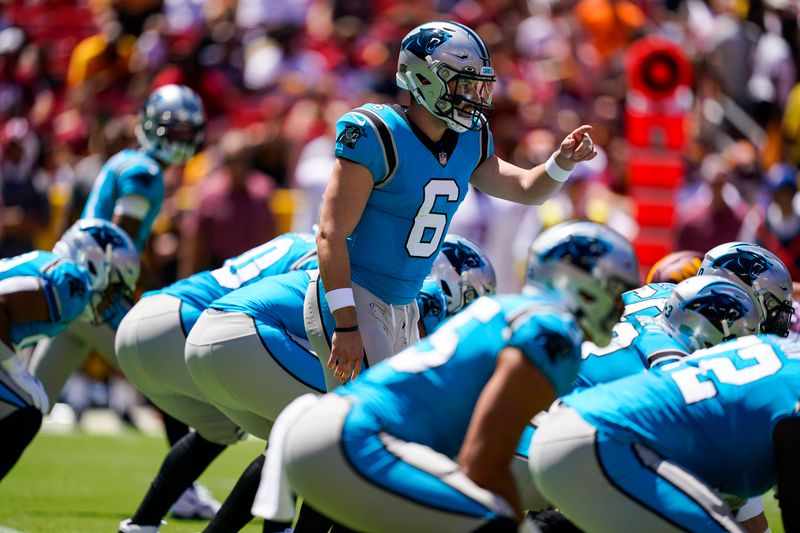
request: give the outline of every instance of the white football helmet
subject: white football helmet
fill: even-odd
[[[583,221],[577,222],[572,221],[559,224],[542,232],[532,244],[529,251],[526,281],[536,291],[536,284],[544,285],[560,295],[590,340],[601,347],[610,343],[612,327],[619,321],[623,308],[621,294],[640,286],[639,264],[632,246],[624,237],[608,227],[597,223]]]
[[[398,86],[411,92],[414,99],[446,124],[448,128],[460,133],[469,130],[477,131],[484,127],[493,108],[491,102],[495,77],[487,47],[477,33],[460,23],[436,21],[420,25],[409,32],[402,41],[396,78]]]
[[[140,263],[138,251],[127,233],[118,226],[109,221],[98,219],[81,219],[68,229],[53,248],[53,253],[60,256],[70,258],[87,271],[90,277],[92,296],[89,308],[82,318],[97,323],[102,323],[101,311],[104,305],[108,304],[115,293],[131,297],[137,283],[140,271]]]
[[[449,233],[445,238],[439,254],[434,262],[430,276],[439,283],[445,295],[447,302],[447,317],[455,314],[479,297],[494,294],[496,290],[496,276],[490,261],[477,244],[463,237]]]
[[[719,276],[705,275],[692,277],[679,283],[668,298],[662,314],[655,320],[662,325],[665,331],[691,351],[711,347],[721,342],[743,336],[759,333],[760,323],[757,304],[748,293],[737,284]]]
[[[794,311],[792,304],[792,279],[787,267],[776,255],[762,247],[751,243],[733,242],[720,245],[707,252],[698,272],[698,276],[713,275],[722,277],[740,286],[755,300],[761,324],[761,332],[787,336]]]

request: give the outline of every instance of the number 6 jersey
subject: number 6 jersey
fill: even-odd
[[[488,126],[479,131],[469,131],[459,134],[447,128],[439,142],[433,142],[406,117],[405,109],[398,105],[365,104],[343,116],[337,123],[336,156],[363,165],[373,174],[374,186],[358,224],[348,239],[352,280],[370,291],[389,304],[402,305],[414,301],[435,259],[454,213],[467,194],[469,180],[474,170],[493,154],[493,142]]]
[[[776,424],[783,417],[797,416],[800,396],[800,344],[774,336],[757,335],[726,342],[709,349],[698,351],[684,360],[569,395],[562,400],[604,434],[617,442],[645,445],[664,457],[686,468],[712,486],[727,493],[743,497],[760,495],[777,483],[771,434]]]

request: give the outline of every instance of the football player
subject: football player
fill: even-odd
[[[275,424],[264,477],[267,482],[253,510],[272,516],[292,514],[293,505],[271,505],[283,495],[270,485],[275,465],[284,464],[290,486],[311,506],[344,525],[361,531],[515,531],[523,513],[510,470],[514,447],[527,420],[570,386],[580,363],[580,345],[584,334],[601,344],[609,341],[611,326],[620,318],[619,294],[638,284],[638,264],[630,242],[606,227],[590,223],[558,225],[539,236],[538,279],[549,287],[536,295],[484,297],[445,323],[432,335],[407,350],[369,369],[362,377],[309,404],[306,396],[290,405]],[[337,487],[333,490],[319,479],[337,479]]]
[[[273,422],[284,408],[295,399],[307,393],[324,394],[326,390],[321,364],[307,342],[302,310],[305,294],[311,279],[318,275],[318,271],[300,271],[272,277],[236,291],[214,302],[201,317],[186,342],[186,361],[189,372],[197,385],[210,402],[240,427],[254,436],[267,440]],[[263,467],[264,455],[260,454],[244,473],[216,516],[205,529],[206,533],[237,531],[253,518],[250,511]],[[422,323],[432,331],[445,316],[446,304],[444,294],[435,280],[427,280],[417,300]],[[274,522],[265,524],[264,531],[283,531],[290,523]]]
[[[72,226],[57,243],[53,252],[34,251],[0,261],[0,435],[0,480],[11,469],[38,431],[44,414],[50,411],[50,398],[39,380],[28,372],[15,352],[42,339],[56,337],[76,320],[98,325],[117,315],[114,302],[120,295],[130,296],[140,273],[138,254],[129,236],[113,223],[95,219],[83,219]]]
[[[798,391],[800,387],[800,344],[770,335],[747,336],[702,350],[678,362],[568,395],[544,418],[532,440],[529,463],[533,479],[543,494],[580,528],[598,532],[669,531],[741,531],[727,504],[717,491],[743,498],[759,496],[777,484],[785,530],[789,531],[800,529],[800,492],[797,485],[800,468],[796,452],[800,439],[798,417]]]
[[[180,438],[171,448],[156,478],[134,516],[120,524],[120,531],[135,531],[157,526],[169,508],[188,485],[194,481],[226,446],[238,441],[243,435],[239,427],[209,402],[195,384],[188,372],[184,355],[185,341],[203,311],[215,300],[267,277],[285,273],[293,269],[316,268],[315,245],[311,234],[287,233],[227,261],[218,269],[200,272],[162,289],[146,293],[120,323],[116,337],[116,354],[119,365],[129,380],[157,406],[170,416],[197,429]]]
[[[757,333],[760,327],[757,305],[747,293],[737,285],[720,277],[711,275],[690,278],[678,284],[670,294],[663,313],[653,320],[621,322],[615,329],[617,334],[608,346],[601,348],[587,341],[582,346],[582,363],[572,389],[581,390],[636,374],[680,359],[701,348],[711,347],[724,341]],[[527,495],[529,509],[539,511],[546,505],[539,492],[528,485],[530,477],[524,475],[522,465],[514,463],[514,472],[521,492]],[[528,424],[517,447],[516,457],[527,462],[531,438],[548,413],[541,413]]]
[[[446,313],[451,316],[480,296],[494,294],[496,286],[495,273],[490,261],[478,245],[466,238],[457,235],[449,234],[443,240],[441,250],[433,264],[431,275],[439,283],[447,302]],[[306,296],[304,312],[308,337],[315,350],[322,346],[325,354],[329,354],[333,335],[337,326],[329,308],[329,302],[324,288],[318,277],[311,282]],[[380,306],[373,300],[373,305],[366,308],[372,313],[378,313],[380,308],[389,313],[381,320],[387,331],[391,330],[394,324],[401,322],[401,334],[405,340],[396,342],[409,343],[417,336],[418,327],[410,328],[402,325],[408,321],[418,323],[415,317],[419,312],[419,305],[410,310],[410,316],[399,315],[393,306]],[[324,372],[327,389],[335,388],[338,383],[330,372]],[[328,360],[328,356],[317,354],[323,364]],[[369,354],[365,352],[366,361]]]
[[[309,349],[303,322],[302,306],[310,276],[303,270],[316,266],[313,239],[300,234],[287,234],[229,261],[215,271],[201,273],[144,296],[124,319],[117,337],[118,359],[131,381],[162,409],[197,429],[173,446],[135,515],[120,524],[120,532],[155,531],[174,497],[197,477],[227,445],[237,441],[245,431],[266,440],[274,417],[288,402],[305,393],[326,390],[318,359]],[[247,470],[219,515],[208,527],[233,530],[233,523],[252,519],[249,511],[253,496],[241,495],[247,488],[248,473],[255,478],[251,492],[255,491],[261,463]],[[425,313],[428,327],[432,328],[443,318],[446,306],[442,292],[432,280],[420,297],[420,313]],[[268,530],[282,531],[287,524],[267,524]],[[207,307],[220,312],[200,313]],[[255,380],[249,385],[243,381],[248,377]],[[223,369],[213,367],[223,360]]]
[[[202,103],[198,95],[188,87],[180,85],[167,85],[154,90],[145,101],[139,113],[136,134],[139,150],[126,149],[111,157],[104,165],[94,183],[80,218],[98,218],[114,222],[130,235],[140,253],[144,250],[164,197],[163,171],[170,166],[184,163],[195,154],[203,140],[206,120]],[[117,366],[114,351],[115,327],[133,304],[131,299],[119,302],[118,315],[101,326],[75,322],[60,336],[37,343],[29,369],[43,383],[51,404],[56,402],[69,376],[81,367],[92,348],[113,366]],[[175,513],[181,512],[183,517],[212,516],[217,503],[202,491],[195,491],[194,487],[183,495]],[[165,414],[164,420],[170,446],[187,434],[188,428]]]
[[[330,345],[317,335],[310,339],[322,362],[329,387],[358,375],[364,354],[371,365],[403,349],[417,340],[415,299],[439,251],[451,219],[471,184],[490,195],[521,203],[541,203],[559,190],[576,163],[596,157],[588,126],[582,126],[569,134],[546,163],[525,170],[495,156],[492,136],[488,124],[495,75],[487,48],[476,32],[460,23],[430,22],[412,29],[402,41],[396,83],[411,94],[411,106],[366,104],[344,115],[337,123],[336,160],[324,195],[317,239],[321,276],[329,309],[327,317],[315,317],[335,324]],[[319,312],[308,298],[306,311],[310,318]],[[318,291],[316,282],[309,287],[310,295]]]

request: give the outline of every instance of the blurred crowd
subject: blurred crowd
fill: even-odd
[[[684,181],[676,199],[674,248],[705,251],[719,243],[739,239],[758,242],[779,255],[800,281],[800,199],[796,174],[800,156],[800,30],[797,0],[15,0],[5,1],[0,20],[0,255],[11,256],[35,247],[47,249],[79,213],[100,166],[112,153],[135,144],[133,129],[137,110],[150,90],[169,83],[187,84],[201,96],[210,120],[204,150],[184,166],[167,171],[167,193],[146,258],[156,287],[212,266],[283,231],[311,228],[332,163],[336,118],[364,102],[408,101],[395,85],[396,59],[401,39],[409,29],[427,20],[454,19],[474,27],[489,46],[497,75],[491,124],[497,155],[526,168],[545,161],[560,139],[582,123],[590,123],[601,156],[577,168],[563,192],[539,208],[513,205],[476,193],[469,196],[450,229],[480,243],[496,266],[500,293],[520,287],[528,245],[541,229],[566,219],[585,218],[608,224],[632,239],[638,232],[636,207],[629,194],[625,162],[630,149],[625,139],[625,48],[644,35],[659,35],[680,45],[693,67]]]

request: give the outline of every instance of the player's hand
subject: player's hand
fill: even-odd
[[[590,160],[598,155],[590,135],[593,126],[587,125],[582,125],[567,136],[562,142],[555,156],[557,165],[565,170],[571,170],[576,163]]]
[[[36,408],[43,414],[49,413],[49,399],[45,390],[41,382],[24,368],[21,361],[18,357],[14,356],[0,363],[0,369],[10,377],[12,381],[30,397],[32,405]]]
[[[355,379],[360,373],[364,351],[362,339],[359,330],[349,332],[335,332],[333,335],[331,354],[327,365],[329,369],[333,369],[335,378],[344,383],[351,379]]]

